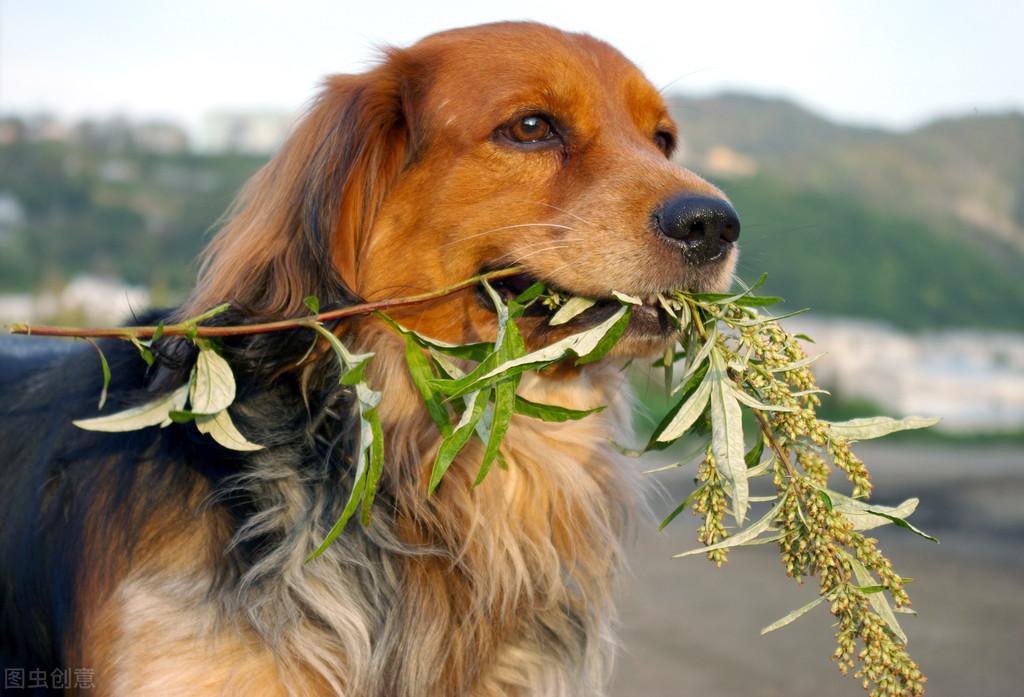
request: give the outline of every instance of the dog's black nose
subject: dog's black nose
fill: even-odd
[[[740,220],[734,208],[724,199],[686,194],[669,199],[653,213],[656,230],[682,248],[688,259],[698,262],[715,260],[738,239],[740,232]]]

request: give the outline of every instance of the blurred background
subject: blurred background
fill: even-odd
[[[1024,100],[1023,4],[1018,1],[774,3],[515,3],[177,2],[4,2],[0,6],[0,321],[116,322],[149,305],[170,305],[183,297],[195,276],[194,258],[239,187],[279,145],[326,73],[364,71],[381,45],[406,45],[435,30],[502,19],[533,19],[604,38],[628,55],[662,89],[682,130],[678,161],[716,183],[732,198],[744,222],[739,275],[750,282],[767,271],[766,292],[786,297],[786,309],[813,308],[786,325],[815,337],[819,379],[834,393],[825,408],[834,419],[875,414],[943,416],[939,428],[861,447],[885,504],[920,495],[915,522],[942,539],[940,547],[883,528],[879,536],[910,585],[920,616],[905,619],[913,653],[931,679],[929,695],[1020,695],[1019,644],[1024,638]],[[789,582],[769,548],[738,552],[724,569],[670,555],[692,547],[696,523],[681,518],[661,534],[649,525],[640,531],[624,593],[622,654],[614,689],[616,695],[860,695],[860,685],[835,673],[828,613],[821,611],[763,639],[757,630],[813,597],[814,589]],[[674,507],[694,474],[686,469],[656,478],[651,504],[657,515]],[[659,398],[641,376],[638,387],[653,410]]]

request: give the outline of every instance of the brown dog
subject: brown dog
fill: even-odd
[[[5,552],[46,547],[3,581],[5,609],[4,654],[7,661],[93,668],[97,695],[347,695],[371,697],[603,694],[612,658],[612,592],[622,536],[639,495],[630,469],[609,445],[609,437],[628,438],[628,394],[617,359],[661,352],[672,335],[666,318],[650,303],[637,310],[613,357],[584,368],[559,368],[525,378],[519,392],[530,399],[583,409],[607,403],[611,408],[577,423],[550,424],[514,416],[502,451],[509,468],[470,488],[482,448],[468,446],[430,499],[424,489],[439,439],[404,368],[404,343],[374,318],[351,321],[336,330],[351,347],[375,351],[368,382],[381,392],[387,463],[371,527],[351,526],[319,559],[303,564],[337,516],[351,481],[351,395],[324,360],[302,372],[292,368],[310,337],[249,338],[224,347],[240,378],[235,423],[266,450],[242,455],[219,450],[181,425],[122,436],[78,432],[65,424],[94,410],[93,382],[67,387],[68,360],[12,386],[12,395],[31,380],[33,396],[16,399],[2,419],[13,441],[0,446],[15,472],[6,486]],[[486,270],[521,264],[528,272],[497,284],[509,296],[538,279],[564,292],[604,299],[565,326],[550,328],[543,317],[522,319],[521,330],[534,347],[602,321],[616,308],[611,290],[649,298],[661,290],[724,290],[731,277],[740,222],[718,189],[670,161],[677,131],[657,90],[618,51],[595,39],[534,24],[508,23],[452,30],[393,51],[365,75],[334,76],[288,142],[245,190],[230,220],[207,251],[198,286],[178,316],[191,316],[227,300],[235,309],[233,321],[303,315],[303,297],[315,293],[326,306],[438,289]],[[473,289],[393,313],[396,320],[428,336],[456,343],[495,337],[495,314]],[[182,384],[182,343],[166,340],[156,369],[146,373],[112,347],[115,374],[128,373],[110,399],[126,403]],[[46,446],[39,444],[40,422],[49,428]]]

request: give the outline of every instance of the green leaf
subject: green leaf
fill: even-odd
[[[683,436],[704,411],[711,397],[713,375],[712,371],[707,371],[704,379],[690,397],[685,400],[669,422],[665,425],[664,429],[655,433],[654,439],[659,442],[672,442]]]
[[[743,319],[725,319],[730,325],[738,327],[753,327],[762,325],[771,322],[778,322],[785,319],[803,314],[810,311],[809,308],[803,308],[780,315],[775,316],[771,315],[758,316],[753,318]]]
[[[150,340],[150,345],[160,340],[164,333],[165,324],[162,319],[158,324]]]
[[[811,343],[816,343],[812,338],[807,335],[803,333],[799,333],[794,335],[795,338]]]
[[[372,507],[379,484],[383,469],[383,460],[384,454],[382,425],[377,407],[364,412],[363,417],[371,426],[372,440],[370,446],[369,469],[362,501],[361,516],[363,525],[367,527],[370,523]]]
[[[893,523],[899,527],[906,529],[932,542],[939,543],[938,539],[920,530],[901,517],[892,514],[878,509],[877,507],[867,508],[866,513],[886,519]]]
[[[831,512],[833,510],[834,506],[831,498],[826,491],[818,489],[818,493],[824,504],[827,510]]]
[[[701,492],[704,488],[704,486],[698,487],[692,492],[667,516],[662,520],[659,526],[659,532],[663,531],[674,519],[678,517]]]
[[[727,372],[724,359],[719,350],[712,350],[711,355],[711,368],[709,372],[711,380],[711,394],[712,448],[718,470],[733,487],[732,495],[734,515],[738,524],[742,526],[749,504],[749,492],[747,468],[744,459],[744,447],[741,410],[732,387],[732,381]]]
[[[643,306],[643,300],[639,297],[619,292],[620,291],[612,290],[612,295],[623,304],[629,304],[637,306]]]
[[[499,454],[500,446],[508,430],[515,407],[516,395],[520,377],[517,376],[498,382],[494,388],[494,407],[484,454],[473,486],[479,485],[487,475],[492,463]],[[499,335],[500,342],[496,350],[498,362],[503,362],[525,354],[525,345],[514,322],[510,319],[506,319],[504,329]],[[499,319],[505,313],[499,312]]]
[[[357,509],[365,491],[369,458],[368,454],[371,449],[373,436],[372,426],[365,417],[365,412],[360,413],[360,435],[357,464],[353,480],[353,486],[344,509],[337,520],[316,550],[306,558],[307,563],[322,554],[342,533]],[[361,385],[357,385],[357,390]]]
[[[557,326],[568,322],[595,304],[597,300],[576,296],[571,298],[563,305],[559,309],[551,318],[547,323],[552,326]]]
[[[226,408],[215,414],[193,414],[198,432],[210,435],[217,443],[226,448],[237,451],[254,451],[263,449],[263,446],[248,441],[236,428]]]
[[[760,463],[760,459],[763,453],[765,444],[765,440],[763,436],[760,436],[754,446],[748,451],[744,457],[744,461],[748,469],[748,475],[749,473],[749,469],[755,467]]]
[[[596,362],[605,357],[618,342],[627,329],[632,314],[632,306],[624,305],[620,310],[626,310],[600,339],[595,347],[578,358],[575,365],[580,366]]]
[[[173,423],[180,424],[192,423],[198,415],[186,409],[182,410],[173,410],[169,412],[168,417]]]
[[[450,435],[443,439],[434,462],[428,487],[428,494],[432,494],[455,458],[468,442],[489,401],[491,389],[482,390],[470,393],[465,399],[466,407],[459,421]]]
[[[702,366],[712,350],[715,346],[717,340],[718,334],[717,326],[713,326],[710,332],[707,339],[691,360],[687,357],[687,367],[681,380],[685,381]],[[676,391],[681,388],[676,387]]]
[[[509,427],[514,408],[518,377],[498,383],[494,389],[494,411],[489,435],[481,464],[473,486],[478,486],[484,479],[488,473],[492,463],[499,453],[500,446]]]
[[[230,307],[230,303],[223,303],[192,318],[186,320],[181,324],[186,325],[197,325],[201,322],[211,318],[228,310]]]
[[[899,624],[887,599],[883,593],[872,593],[867,596],[870,603],[875,612],[884,620],[892,632],[904,645],[908,645],[908,639]],[[878,584],[867,568],[856,558],[848,554],[847,558],[852,568],[860,586],[873,586]]]
[[[756,522],[715,544],[702,547],[674,555],[675,558],[679,558],[699,554],[718,549],[725,549],[731,547],[758,544],[756,538],[765,532],[770,530],[781,505],[781,501],[773,507],[760,519]]]
[[[316,315],[320,313],[320,301],[315,295],[305,296],[303,303],[309,309],[311,314]]]
[[[563,422],[573,420],[579,420],[605,409],[607,405],[603,405],[587,410],[576,410],[556,405],[536,403],[517,395],[514,407],[515,413],[548,422]]]
[[[826,600],[826,596],[819,596],[812,601],[781,618],[775,622],[763,628],[760,632],[761,636],[786,626],[811,610],[821,603]]]
[[[776,373],[788,372],[800,368],[804,367],[813,363],[822,357],[827,354],[823,352],[812,356],[808,356],[802,359],[771,369],[771,372]]]
[[[546,288],[545,284],[539,281],[534,283],[515,298],[514,302],[521,306],[525,306],[545,292]]]
[[[745,296],[737,299],[735,302],[736,305],[747,307],[761,307],[773,305],[782,302],[784,299],[778,296]]]
[[[894,419],[890,417],[878,417],[858,418],[843,422],[825,422],[832,436],[853,440],[865,440],[877,438],[899,431],[927,428],[938,423],[940,419],[934,418],[910,416],[902,419]]]
[[[373,315],[381,320],[404,336],[412,337],[422,347],[438,351],[447,355],[478,361],[482,360],[492,352],[492,345],[487,342],[482,342],[458,345],[427,337],[403,326],[382,312],[377,312]]]
[[[334,334],[320,323],[315,321],[303,322],[303,326],[314,329],[318,333],[327,341],[335,353],[340,366],[339,384],[355,384],[361,381],[361,373],[356,372],[375,354],[371,352],[359,354],[352,354]]]
[[[916,509],[919,503],[919,499],[915,498],[908,499],[894,507],[871,505],[861,500],[851,498],[833,490],[825,490],[832,502],[835,510],[840,512],[852,523],[855,530],[861,531],[868,530],[887,525],[892,521],[880,514],[885,514],[903,519],[909,517]]]
[[[719,293],[701,293],[691,294],[692,297],[700,301],[715,304],[723,305],[731,303],[737,303],[740,299],[750,295],[755,290],[763,284],[767,279],[767,274],[763,273],[753,285],[748,287],[742,292],[737,294]]]
[[[91,338],[85,337],[86,341],[90,343],[96,351],[100,361],[103,378],[102,386],[97,408],[98,410],[102,410],[107,400],[108,390],[111,379],[111,374],[108,362],[103,352],[97,342]],[[152,364],[150,360],[149,364]]]
[[[754,409],[765,411],[790,412],[795,412],[799,410],[795,407],[765,404],[741,389],[730,380],[730,384],[733,394],[738,401]]]
[[[628,324],[629,310],[628,306],[623,306],[605,321],[585,331],[571,335],[538,350],[500,364],[481,374],[480,366],[461,380],[438,380],[434,382],[435,386],[450,396],[460,396],[479,389],[486,385],[532,369],[543,367],[573,354],[583,359],[607,350],[611,347],[605,340],[610,338],[613,345]]]
[[[671,446],[671,442],[658,441],[656,436],[664,431],[670,422],[674,420],[680,409],[700,386],[705,378],[707,371],[706,367],[697,370],[683,385],[683,394],[679,401],[666,412],[653,431],[651,437],[641,453],[653,450],[663,450]]]
[[[73,421],[74,425],[85,430],[105,432],[124,432],[136,430],[155,425],[167,425],[171,424],[170,413],[184,408],[190,387],[187,383],[174,391],[145,404],[113,414],[101,417]]]
[[[448,436],[452,430],[448,410],[441,397],[432,387],[431,382],[434,376],[430,364],[421,347],[408,333],[405,337],[405,357],[410,376],[420,395],[432,420],[443,435]]]
[[[227,361],[211,348],[205,348],[200,351],[193,368],[189,398],[191,411],[200,414],[214,414],[225,409],[234,401],[236,388],[233,373]]]

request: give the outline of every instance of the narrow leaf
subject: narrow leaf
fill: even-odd
[[[254,451],[263,449],[263,446],[248,441],[236,428],[226,408],[215,414],[195,414],[195,423],[199,432],[210,435],[217,443],[226,448],[237,451]]]
[[[788,372],[811,364],[826,355],[824,352],[813,356],[808,356],[804,358],[776,368],[773,368],[771,372],[775,373]]]
[[[790,412],[799,411],[796,407],[765,404],[741,389],[730,380],[730,385],[732,389],[734,397],[740,402],[754,409],[765,411]]]
[[[748,451],[744,457],[745,463],[748,469],[748,476],[750,469],[755,467],[760,463],[760,459],[763,453],[765,444],[765,438],[762,436],[757,439],[757,441],[754,446]]]
[[[88,419],[74,420],[74,425],[85,430],[108,432],[124,432],[136,430],[155,425],[172,423],[169,417],[171,411],[183,410],[188,394],[189,386],[186,384],[172,392],[162,396],[148,403],[106,416]]]
[[[939,543],[938,539],[920,530],[901,517],[873,508],[868,508],[866,512],[871,515],[881,517],[890,521],[899,527],[906,529],[932,542]]]
[[[340,366],[340,375],[339,382],[345,384],[354,384],[362,380],[352,379],[352,371],[357,370],[375,354],[371,352],[359,354],[354,354],[347,349],[337,336],[317,321],[304,322],[304,326],[310,327],[326,339],[335,353]]]
[[[448,436],[452,430],[447,406],[443,402],[441,395],[437,393],[431,384],[433,376],[429,361],[424,354],[423,350],[413,337],[405,334],[405,355],[408,371],[413,382],[423,400],[429,415],[442,434]]]
[[[102,387],[98,403],[97,409],[102,411],[107,399],[108,390],[111,378],[111,374],[108,362],[103,352],[97,342],[91,338],[86,337],[86,341],[90,343],[96,351],[100,361],[103,378]]]
[[[708,552],[713,550],[753,544],[757,544],[756,538],[763,533],[770,530],[780,507],[781,502],[770,509],[761,519],[727,538],[715,544],[701,547],[674,555],[675,558],[679,558]]]
[[[712,383],[712,371],[708,371],[697,389],[690,398],[686,400],[663,430],[655,433],[655,440],[659,442],[671,442],[678,439],[688,430],[704,411],[711,397]]]
[[[466,398],[466,407],[458,423],[450,435],[443,439],[434,462],[428,487],[428,494],[432,494],[455,458],[468,442],[490,398],[490,388],[482,391],[472,392]]]
[[[709,333],[708,338],[698,351],[693,356],[692,361],[688,357],[686,370],[681,380],[685,381],[702,366],[716,343],[718,334],[717,325]],[[675,391],[678,391],[678,386]]]
[[[785,626],[802,616],[824,601],[827,596],[819,596],[812,601],[781,618],[775,622],[763,628],[760,632],[762,636]]]
[[[193,369],[190,392],[190,411],[199,414],[215,414],[225,409],[234,401],[236,388],[233,373],[228,362],[211,348],[205,348],[200,351]]]
[[[704,486],[698,487],[692,492],[667,516],[662,520],[659,526],[659,532],[663,531],[668,525],[684,511],[701,492],[704,488]]]
[[[732,382],[726,371],[724,359],[719,351],[715,350],[711,354],[711,368],[709,372],[711,383],[712,450],[716,461],[716,466],[723,476],[733,487],[733,509],[737,524],[742,525],[749,505],[749,490],[744,452],[741,409],[731,386]]]
[[[364,526],[370,525],[372,507],[378,487],[383,468],[384,449],[383,444],[383,433],[378,410],[374,408],[367,411],[363,416],[371,427],[372,441],[370,445],[369,468],[367,475],[365,489],[362,500],[361,515],[362,522]]]
[[[612,295],[622,303],[638,306],[643,306],[643,300],[639,297],[623,293],[613,290]]]
[[[309,555],[305,561],[308,562],[321,555],[342,533],[358,507],[365,491],[369,447],[373,437],[372,428],[366,418],[360,418],[360,439],[358,449],[359,456],[355,473],[353,479],[353,487],[345,506],[338,519],[329,531],[324,540],[314,552]]]
[[[884,593],[873,593],[866,595],[873,609],[886,623],[895,636],[905,645],[909,642],[907,637],[900,626]],[[873,586],[878,584],[867,568],[857,559],[851,555],[847,557],[860,586]]]
[[[562,422],[582,419],[590,415],[604,410],[606,406],[602,405],[589,410],[576,410],[556,405],[536,403],[517,395],[515,401],[515,413],[549,422]]]
[[[562,359],[570,355],[575,355],[584,358],[596,353],[602,346],[602,340],[609,336],[617,326],[625,327],[620,324],[624,319],[627,323],[629,307],[623,306],[605,321],[587,330],[570,336],[535,351],[498,365],[480,376],[470,373],[473,379],[458,381],[436,381],[435,385],[451,396],[459,396],[481,388],[485,385],[540,366],[544,366]]]
[[[597,300],[576,296],[571,298],[563,305],[558,310],[547,323],[552,326],[557,326],[568,322],[595,304]]]
[[[910,416],[902,419],[894,419],[890,417],[873,417],[853,419],[845,422],[826,422],[832,435],[850,440],[865,440],[877,438],[899,431],[927,428],[938,423],[940,419],[934,418]]]

